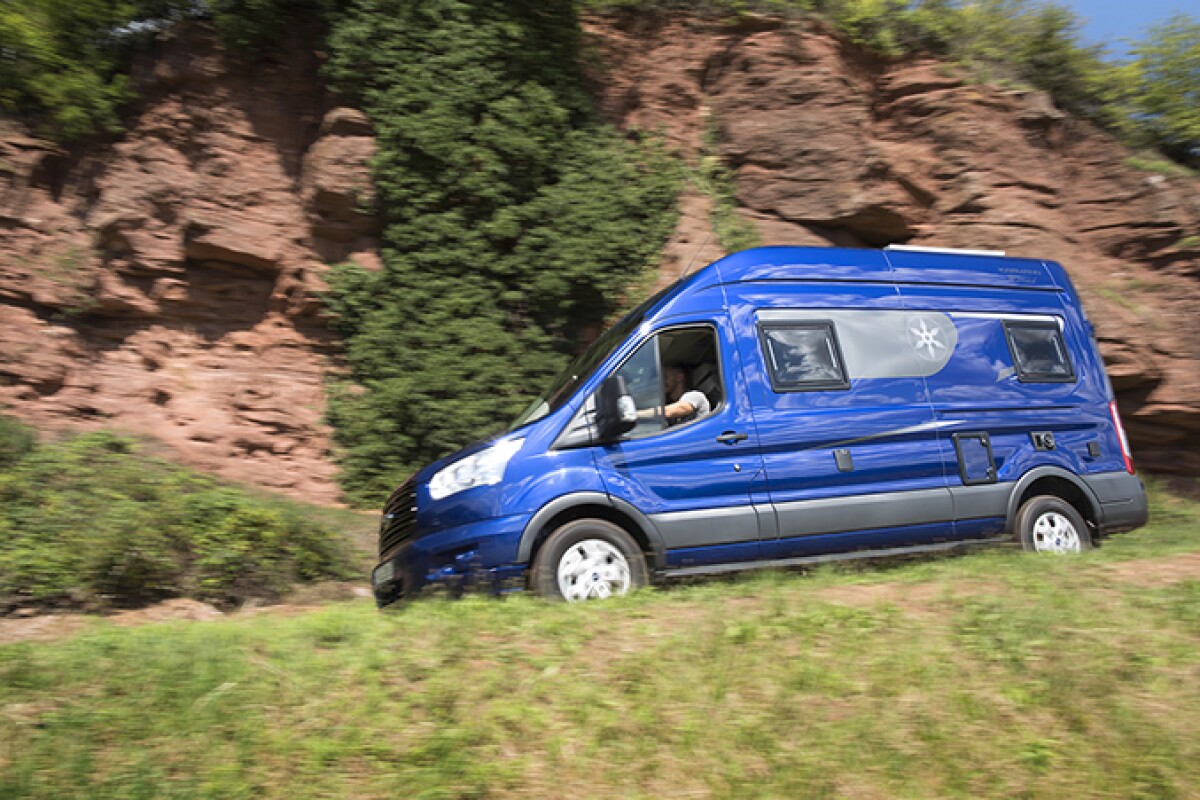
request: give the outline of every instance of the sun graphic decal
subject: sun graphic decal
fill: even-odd
[[[928,361],[938,361],[948,354],[948,349],[945,341],[946,335],[936,321],[932,323],[926,318],[922,317],[909,320],[908,327],[910,341],[919,358]]]

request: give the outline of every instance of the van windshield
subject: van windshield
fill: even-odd
[[[536,421],[558,410],[573,394],[578,386],[586,382],[611,353],[619,347],[638,326],[652,308],[679,284],[672,284],[645,301],[597,338],[589,347],[576,357],[568,367],[554,379],[549,388],[528,407],[510,426],[511,431]]]

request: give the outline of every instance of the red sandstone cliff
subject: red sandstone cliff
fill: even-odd
[[[222,54],[202,28],[192,28],[163,43],[161,57],[139,72],[145,100],[119,143],[84,156],[72,156],[13,131],[0,134],[0,405],[45,427],[104,426],[143,432],[164,441],[184,463],[317,501],[336,499],[321,383],[336,350],[315,297],[325,265],[352,258],[368,266],[376,262],[372,220],[357,211],[371,193],[366,163],[374,149],[367,120],[354,110],[334,108],[321,87],[313,54],[297,51],[275,65],[239,66]],[[931,61],[880,63],[824,31],[759,22],[732,29],[711,23],[642,17],[634,24],[599,20],[590,25],[591,43],[602,57],[593,81],[604,112],[618,125],[662,129],[688,159],[699,158],[705,126],[716,125],[719,153],[735,171],[739,204],[765,242],[877,246],[893,241],[979,248],[1057,259],[1070,269],[1097,327],[1141,465],[1200,474],[1200,249],[1200,183],[1131,169],[1127,152],[1102,133],[1055,110],[1043,95],[971,84],[951,67]],[[710,233],[709,200],[691,190],[683,196],[683,219],[664,257],[664,281],[693,259],[698,267],[721,254]]]
[[[350,109],[329,109],[312,54],[298,51],[279,64],[236,65],[220,52],[205,29],[194,27],[161,44],[162,55],[136,74],[145,98],[126,135],[112,147],[77,158],[13,132],[0,138],[0,405],[42,426],[108,426],[160,438],[180,460],[226,477],[262,485],[321,502],[338,497],[325,426],[323,380],[334,344],[318,314],[317,291],[326,262],[374,259],[373,221],[356,210],[371,188],[366,164],[374,147],[366,117]]]
[[[605,67],[594,76],[603,110],[616,125],[658,129],[693,159],[701,152],[704,127],[715,124],[720,155],[735,171],[738,202],[764,243],[877,247],[893,242],[985,249],[1056,260],[1068,268],[1095,325],[1140,465],[1166,471],[1200,474],[1200,181],[1139,171],[1126,164],[1130,153],[1102,132],[1055,109],[1045,94],[973,84],[953,66],[926,59],[890,64],[876,60],[826,31],[759,20],[734,29],[705,22],[642,17],[591,24],[590,35]],[[667,253],[675,273],[707,237],[704,201],[694,197],[684,204],[683,230]],[[719,255],[710,240],[700,264]]]

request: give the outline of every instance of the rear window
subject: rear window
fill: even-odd
[[[777,392],[844,389],[850,386],[834,327],[831,322],[763,324],[760,331],[773,389]]]
[[[1052,322],[1005,322],[1005,332],[1019,380],[1030,382],[1074,382],[1075,374],[1059,326]]]

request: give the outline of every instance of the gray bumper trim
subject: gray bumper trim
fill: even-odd
[[[1115,472],[1093,475],[1081,476],[1100,501],[1101,511],[1101,534],[1109,534],[1123,532],[1145,525],[1148,520],[1148,506],[1144,485],[1139,477],[1124,472]]]

